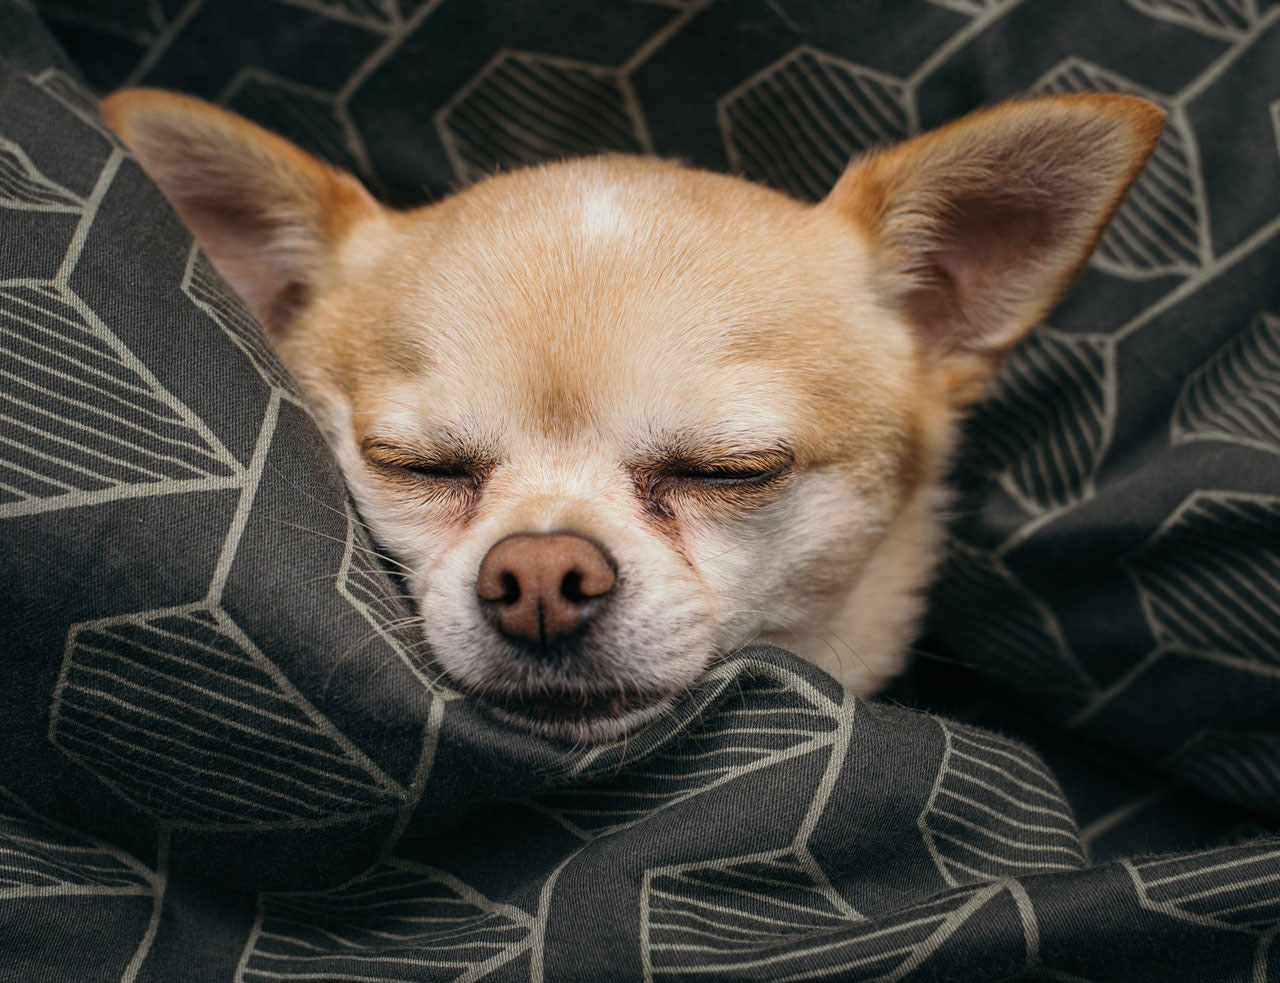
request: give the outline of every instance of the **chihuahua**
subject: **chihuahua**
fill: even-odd
[[[869,694],[902,668],[940,547],[945,468],[963,410],[981,398],[1004,356],[1046,313],[1079,270],[1161,134],[1164,112],[1142,99],[1106,93],[1007,102],[852,162],[823,202],[811,206],[747,181],[644,157],[606,156],[551,163],[493,176],[436,203],[403,212],[380,207],[359,182],[250,122],[189,96],[127,89],[103,101],[103,114],[190,227],[213,263],[256,313],[311,401],[362,516],[380,543],[405,567],[434,659],[458,687],[544,735],[577,740],[615,737],[660,712],[720,655],[755,640],[777,643],[822,667],[858,694]]]

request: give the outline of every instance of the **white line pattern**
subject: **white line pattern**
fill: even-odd
[[[664,755],[618,778],[580,785],[569,790],[540,797],[532,805],[584,840],[614,833],[649,819],[658,812],[744,775],[831,747],[838,726],[831,703],[810,689],[807,693],[783,680],[761,680],[746,690],[734,707],[718,712],[699,729],[697,741],[685,745],[676,753]]]
[[[220,609],[191,606],[83,624],[71,633],[48,732],[51,741],[125,798],[176,827],[235,829],[323,825],[354,816],[392,813],[401,805],[405,792],[316,712]]]
[[[56,68],[50,68],[31,78],[33,82],[65,107],[81,121],[107,140],[113,146],[122,146],[114,133],[106,124],[97,111],[97,96],[86,88],[77,80]]]
[[[337,591],[366,620],[374,634],[389,646],[410,669],[422,685],[445,699],[457,698],[459,694],[445,685],[439,673],[430,667],[420,620],[417,616],[409,613],[410,609],[404,598],[391,592],[385,572],[377,566],[376,552],[349,502],[345,504],[347,527],[344,550],[337,577]]]
[[[79,212],[84,208],[85,202],[80,196],[51,180],[41,173],[18,144],[0,137],[0,206],[22,210],[40,211]]]
[[[809,865],[787,851],[774,855],[675,868],[647,874],[642,901],[646,913],[641,929],[655,975],[660,975],[675,953],[696,949],[709,954],[718,961],[738,959],[757,951],[766,951],[796,936],[824,933],[842,928],[854,921],[846,908],[834,903],[825,885],[815,884]]]
[[[1074,818],[1054,778],[1031,752],[1018,743],[956,724],[938,721],[947,743],[932,793],[917,822],[942,877],[953,886],[1038,872],[1075,870],[1085,865]]]
[[[480,979],[527,951],[529,946],[531,917],[516,906],[493,902],[445,872],[393,857],[340,888],[302,895],[263,895],[259,918],[234,983],[285,980],[357,980],[384,983],[416,983],[422,979],[463,981]]]
[[[1247,805],[1265,814],[1280,815],[1280,733],[1253,731],[1227,731],[1210,729],[1196,734],[1162,764],[1166,771],[1183,777],[1192,784],[1223,800]]]
[[[342,117],[334,96],[330,93],[280,77],[260,69],[246,68],[239,71],[218,98],[219,103],[299,143],[303,148],[318,154],[331,163],[344,169],[367,172],[362,152],[357,149],[359,137]]]
[[[1186,500],[1143,547],[1122,562],[1136,585],[1150,629],[1161,642],[1190,653],[1227,654],[1245,665],[1280,666],[1280,497],[1197,491]]]
[[[937,5],[953,9],[959,12],[975,16],[985,13],[1000,5],[1005,0],[928,0]]]
[[[86,835],[49,822],[31,810],[4,787],[0,786],[0,901],[28,898],[94,894],[107,895],[152,895],[155,888],[153,873],[124,851]]]
[[[1244,34],[1256,22],[1258,14],[1255,0],[1125,0],[1134,8],[1155,18],[1162,19],[1198,30],[1210,36],[1225,39],[1234,39]]]
[[[0,516],[89,504],[125,485],[146,485],[158,494],[203,487],[223,487],[243,470],[226,449],[213,443],[205,424],[155,380],[86,306],[66,289],[49,283],[0,287],[0,328],[6,337],[0,359]]]
[[[1234,929],[1266,937],[1274,934],[1280,919],[1280,846],[1274,842],[1201,852],[1189,856],[1143,862],[1123,861],[1137,889],[1140,903],[1146,909],[1205,926]]]
[[[305,406],[296,383],[283,365],[261,326],[240,297],[228,288],[201,248],[193,239],[180,288],[244,353],[264,380],[296,404]]]
[[[969,437],[979,446],[977,468],[999,476],[1000,483],[1028,514],[1036,515],[1063,507],[1090,496],[1108,434],[1107,420],[1114,415],[1114,342],[1105,335],[1073,335],[1042,326],[1017,348],[996,377],[991,398],[981,406],[970,426]]]
[[[1270,104],[1271,113],[1276,142],[1277,156],[1280,156],[1280,99]]]
[[[530,53],[503,51],[435,115],[436,125],[460,179],[469,182],[496,171],[541,160],[610,150],[635,153],[645,149],[640,126],[630,111],[635,101],[627,97],[629,84],[615,68]]]
[[[839,708],[813,692],[807,683],[770,668],[766,672],[792,691],[790,702],[825,705],[836,727],[827,735],[830,748],[824,771],[795,830],[778,830],[787,846],[700,862],[659,866],[645,871],[640,898],[640,938],[645,981],[650,981],[665,971],[679,971],[683,953],[698,953],[718,961],[753,951],[765,951],[817,932],[822,935],[863,918],[834,886],[809,848],[809,840],[826,808],[849,752],[855,704],[846,693]]]
[[[910,133],[910,113],[903,81],[803,45],[732,90],[718,104],[720,125],[732,169],[812,201],[824,197],[855,153],[899,140]]]
[[[277,0],[277,2],[299,7],[374,31],[383,30],[399,22],[400,18],[395,0]]]
[[[869,921],[849,922],[843,928],[821,924],[804,935],[777,938],[771,946],[724,938],[700,942],[678,941],[665,942],[653,953],[653,970],[645,982],[669,980],[768,980],[772,983],[798,983],[823,979],[878,981],[899,981],[923,963],[975,913],[1005,889],[997,884],[958,890],[928,902],[896,911],[890,916]]]
[[[958,623],[953,639],[966,651],[980,645],[987,667],[1002,678],[1033,691],[1051,680],[1056,694],[1078,698],[1095,690],[1095,686],[1069,647],[1055,616],[1045,603],[1030,592],[998,558],[959,541],[950,542],[938,578],[948,586],[935,602],[940,610]],[[964,616],[974,611],[983,611],[983,617],[975,623]]]
[[[1187,380],[1175,408],[1171,428],[1171,441],[1176,444],[1194,440],[1215,440],[1241,444],[1280,454],[1280,318],[1263,311]]]

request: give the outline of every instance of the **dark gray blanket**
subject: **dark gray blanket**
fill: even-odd
[[[0,926],[0,981],[820,980],[1280,982],[1280,493],[1280,3],[1270,0],[213,0],[0,0]],[[602,149],[653,152],[743,174],[809,198],[821,195],[851,154],[1018,92],[1116,90],[1146,95],[1170,109],[1168,131],[1077,288],[1007,366],[995,397],[975,415],[956,479],[963,491],[922,657],[887,701],[863,704],[784,651],[753,648],[725,658],[671,716],[617,744],[557,746],[497,723],[441,682],[411,625],[402,589],[377,560],[304,404],[239,300],[223,285],[152,185],[96,118],[93,95],[127,83],[180,88],[226,104],[358,173],[391,202],[426,201],[499,166]]]

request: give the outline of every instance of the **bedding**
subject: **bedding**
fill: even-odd
[[[237,981],[636,980],[1280,981],[1280,360],[1280,3],[1270,0],[213,0],[0,0],[0,740],[0,980]],[[784,650],[757,646],[726,656],[669,716],[617,743],[571,748],[499,724],[441,680],[413,627],[411,605],[355,513],[305,403],[253,320],[95,112],[95,96],[127,83],[177,88],[223,103],[358,174],[386,201],[426,202],[497,168],[597,150],[658,153],[819,198],[851,154],[1019,92],[1126,91],[1157,100],[1171,112],[1164,138],[1075,289],[1007,364],[957,458],[951,537],[916,666],[883,700],[863,702]]]

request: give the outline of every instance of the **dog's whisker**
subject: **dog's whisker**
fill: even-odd
[[[817,635],[830,650],[841,670],[842,678],[846,676],[844,658],[831,639],[840,643],[848,654],[869,673],[876,675],[875,671],[848,641],[839,633],[825,625],[816,625],[810,622],[806,613],[798,605],[773,597],[770,602],[779,607],[771,608],[737,607],[738,611],[745,614],[753,614],[779,618],[785,622],[782,629],[798,639],[804,634],[811,637]],[[738,597],[729,592],[720,591],[720,596],[733,602],[748,601],[752,599]],[[749,637],[756,641],[763,636],[765,630],[758,630]],[[798,615],[789,615],[779,608],[798,612]]]
[[[295,579],[281,582],[280,586],[289,589],[307,586],[318,583],[336,584],[338,577],[337,571],[308,577]],[[415,605],[421,600],[415,595],[402,592],[393,592],[385,594],[378,594],[378,601],[403,601]]]
[[[345,546],[349,545],[349,540],[281,518],[268,516],[267,521],[274,522]],[[402,570],[405,574],[412,575],[417,572],[409,565],[386,554],[358,543],[351,543],[352,548],[365,555],[376,558],[386,563]]]
[[[347,647],[331,664],[322,687],[322,692],[326,691],[342,664],[376,639],[382,638],[389,633],[394,633],[404,628],[423,623],[422,618],[416,615],[403,617],[386,622],[369,631]],[[410,649],[415,651],[420,644],[425,644],[425,638],[412,639]]]
[[[913,657],[929,659],[930,660],[958,666],[964,668],[977,670],[981,671],[982,667],[978,664],[942,654],[916,646],[909,646],[907,650]]]
[[[282,468],[275,466],[271,470],[299,494],[313,503],[353,523],[363,529],[372,537],[376,538],[376,534],[370,525],[361,519],[353,503],[347,498],[347,508],[339,508],[328,502],[291,479],[286,471]]]

